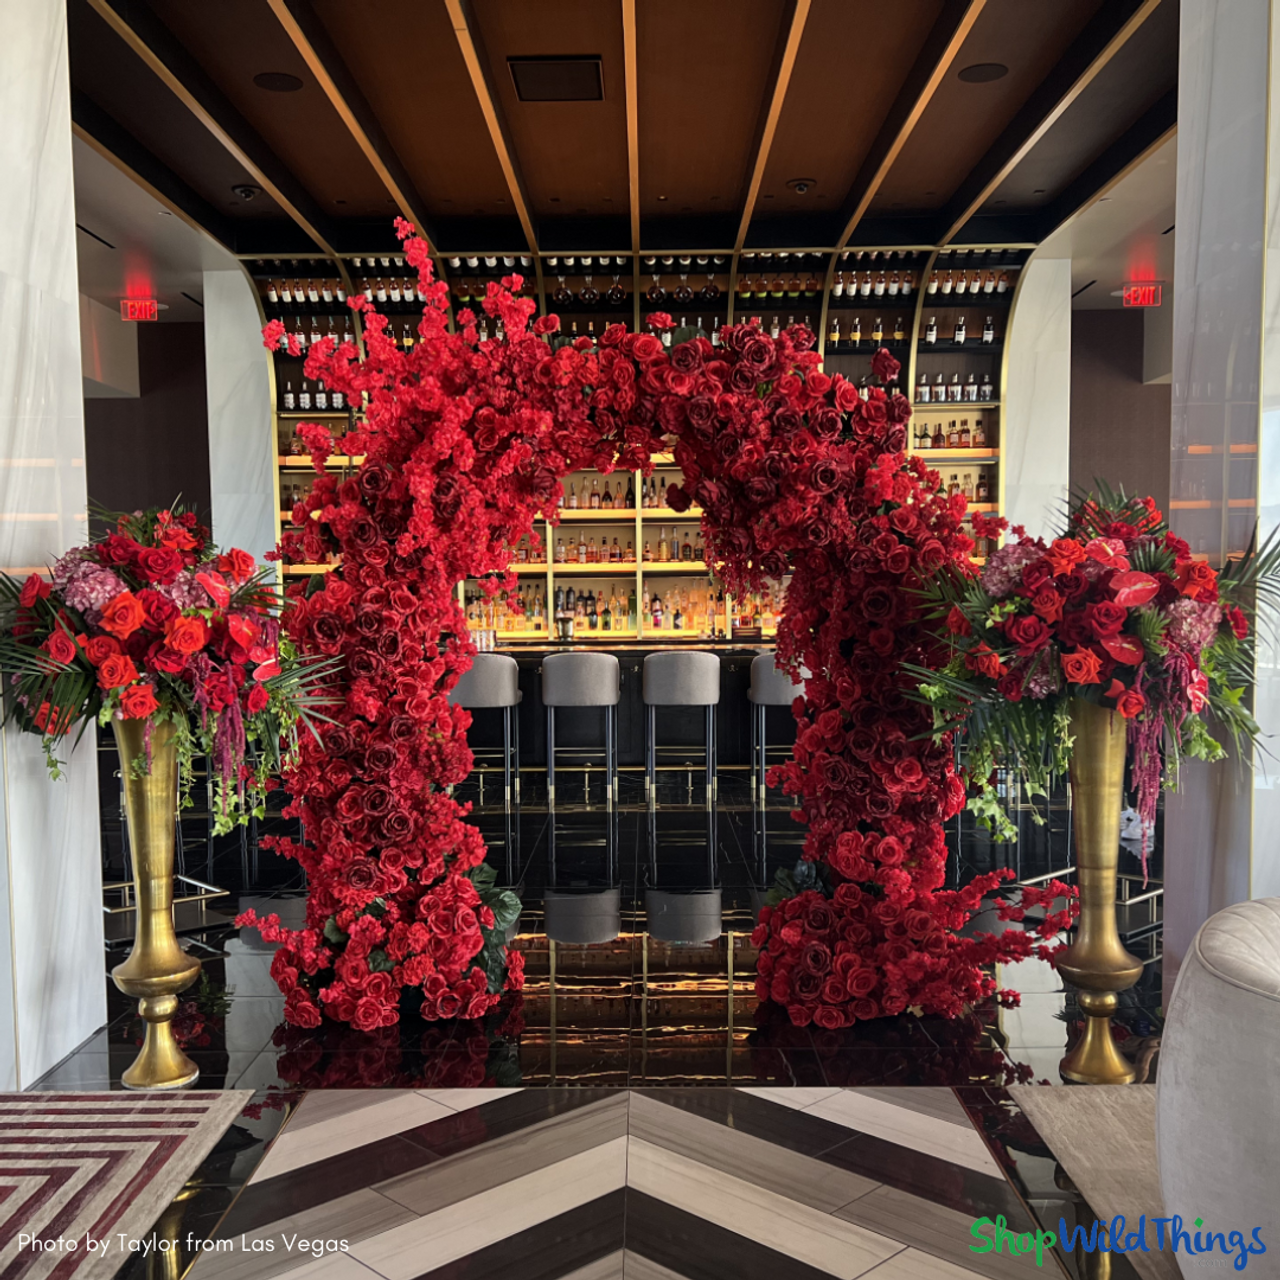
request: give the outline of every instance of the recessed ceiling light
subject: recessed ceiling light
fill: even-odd
[[[159,209],[157,212],[159,216],[173,216],[171,211],[167,209]]]
[[[980,63],[971,65],[959,71],[958,78],[963,81],[970,83],[986,83],[1001,79],[1008,74],[1009,69],[1006,65],[997,63]]]
[[[660,201],[665,201],[669,198],[665,195],[660,195],[656,198]]]
[[[1045,193],[1045,189],[1035,189],[1033,194],[1041,194]]]
[[[303,86],[303,81],[298,77],[289,73],[277,72],[264,72],[253,76],[253,83],[258,87],[267,91],[284,93],[299,91]]]

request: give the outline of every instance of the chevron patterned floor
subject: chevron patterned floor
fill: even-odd
[[[523,1280],[854,1280],[961,1280],[978,1275],[1028,1279],[1030,1260],[970,1252],[972,1221],[1003,1215],[1013,1231],[1035,1231],[1035,1218],[993,1154],[1008,1166],[1007,1146],[984,1139],[982,1113],[948,1088],[680,1089],[545,1088],[382,1092],[332,1090],[307,1094],[189,1272],[192,1280],[485,1280],[518,1275]]]

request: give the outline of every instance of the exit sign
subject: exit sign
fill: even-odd
[[[120,311],[121,319],[125,321],[158,321],[158,303],[156,299],[121,299],[120,304]]]
[[[1125,285],[1123,291],[1123,306],[1127,308],[1132,307],[1143,308],[1160,307],[1162,300],[1162,285],[1158,283],[1134,283]]]

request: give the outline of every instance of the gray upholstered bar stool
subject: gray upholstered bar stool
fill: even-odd
[[[620,665],[617,658],[610,654],[575,651],[549,655],[542,662],[542,698],[547,712],[547,769],[548,807],[555,807],[555,714],[558,707],[602,707],[605,714],[605,740],[606,794],[610,806],[617,797],[617,722],[616,711],[620,696]]]
[[[520,797],[519,756],[519,721],[517,709],[523,696],[518,687],[518,665],[510,656],[490,653],[478,653],[473,656],[472,667],[460,677],[448,698],[451,703],[470,710],[483,709],[500,709],[503,713],[503,747],[504,803],[509,804],[513,797],[518,804]],[[481,784],[483,796],[483,774]]]
[[[651,803],[656,803],[656,763],[658,748],[656,741],[656,711],[659,706],[689,706],[705,708],[705,775],[707,804],[713,800],[716,786],[716,735],[715,710],[720,698],[720,660],[715,654],[703,651],[661,652],[647,655],[643,664],[643,698],[647,713],[646,738],[646,795]]]
[[[778,669],[773,653],[763,653],[752,659],[748,697],[752,704],[752,770],[753,796],[764,802],[766,795],[766,708],[772,706],[790,706],[797,696],[803,696],[805,688],[804,679],[793,681],[790,675]]]

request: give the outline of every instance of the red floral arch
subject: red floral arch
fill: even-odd
[[[908,698],[901,662],[929,665],[931,639],[920,623],[913,588],[942,563],[968,560],[963,497],[949,497],[921,459],[905,455],[909,401],[878,386],[863,397],[851,382],[822,373],[811,331],[797,326],[772,339],[750,324],[724,328],[718,347],[701,337],[668,349],[652,334],[628,334],[620,324],[552,351],[545,338],[559,328],[509,281],[489,285],[483,311],[503,322],[506,340],[479,341],[472,312],[448,333],[446,286],[433,280],[427,246],[402,222],[397,227],[427,295],[417,344],[403,352],[385,334],[385,320],[360,297],[368,356],[325,339],[310,350],[305,371],[366,408],[366,428],[340,445],[367,458],[354,476],[340,482],[323,467],[334,442],[323,426],[301,428],[321,473],[280,547],[285,561],[315,562],[339,552],[342,566],[306,590],[293,586],[284,629],[301,649],[345,658],[338,722],[304,745],[286,783],[306,838],[275,845],[307,870],[310,887],[304,929],[243,917],[281,945],[272,967],[292,1024],[317,1025],[322,1013],[365,1030],[396,1023],[403,1001],[429,1018],[481,1015],[522,982],[522,957],[502,944],[511,909],[483,869],[484,841],[445,789],[469,774],[468,713],[446,699],[474,652],[455,590],[462,578],[490,574],[493,589],[510,589],[512,548],[558,507],[562,477],[581,468],[649,469],[652,453],[673,451],[685,481],[667,495],[673,508],[701,505],[709,558],[735,593],[793,573],[778,629],[779,662],[814,673],[796,710],[797,746],[779,774],[808,828],[803,857],[815,865],[814,886],[760,915],[757,995],[785,1006],[794,1022],[836,1027],[913,1007],[950,1016],[994,990],[989,963],[1051,953],[1047,940],[1063,922],[1050,916],[1034,930],[962,938],[958,931],[1007,872],[986,874],[959,891],[944,891],[944,822],[965,803],[950,744],[929,741],[930,713]],[[881,350],[872,365],[884,387],[896,380],[898,363]],[[1061,889],[1056,885],[1003,912],[1014,920]],[[274,349],[284,328],[273,321],[264,339]]]

